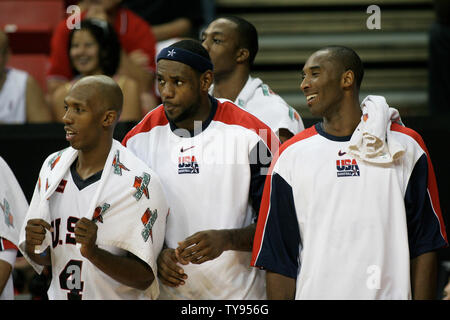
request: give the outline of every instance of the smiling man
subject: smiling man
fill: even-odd
[[[168,209],[158,177],[140,160],[113,138],[113,131],[122,110],[123,96],[120,88],[109,76],[86,76],[74,84],[65,99],[65,114],[63,118],[65,124],[66,138],[71,147],[52,154],[44,161],[20,237],[20,249],[35,270],[41,273],[43,264],[51,266],[52,279],[48,292],[49,299],[155,299],[160,291],[156,277],[156,259],[163,244],[166,217]]]
[[[376,162],[371,159],[352,156],[349,151],[352,136],[365,128],[364,123],[373,117],[372,110],[363,116],[358,99],[363,73],[362,61],[352,49],[331,45],[312,54],[304,65],[301,87],[313,115],[322,117],[322,121],[297,135],[280,148],[279,157],[273,161],[264,191],[254,244],[252,264],[267,270],[267,291],[269,299],[410,299],[430,299],[434,297],[436,285],[436,250],[447,244],[433,168],[425,145],[418,133],[395,122],[383,123],[384,128],[390,125],[387,144],[397,142],[405,149],[403,156],[394,160],[382,162],[384,156]]]
[[[207,52],[198,41],[182,40],[162,50],[157,59],[157,72],[158,86],[163,103],[149,114],[124,137],[123,143],[150,166],[161,178],[171,208],[167,226],[165,241],[166,248],[161,252],[158,261],[158,274],[162,284],[160,298],[166,299],[265,299],[264,276],[262,271],[250,267],[251,250],[255,227],[255,216],[258,211],[266,172],[273,154],[278,150],[279,141],[275,134],[263,123],[254,116],[228,101],[215,99],[207,94],[213,79],[213,66]]]

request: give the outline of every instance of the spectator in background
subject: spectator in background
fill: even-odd
[[[12,68],[7,68],[6,66],[10,52],[8,38],[4,32],[0,31],[0,123],[20,123],[51,122],[52,118],[50,110],[46,104],[42,90],[39,85],[33,77],[24,71]]]
[[[146,110],[151,110],[157,104],[154,92],[155,50],[156,41],[149,25],[142,19],[131,11],[121,6],[121,0],[83,0],[78,3],[81,10],[81,19],[90,18],[95,18],[107,21],[113,26],[118,36],[122,48],[120,62],[119,74],[124,74],[134,79],[138,82],[142,108]],[[52,37],[51,44],[50,67],[47,80],[49,95],[52,95],[58,87],[73,78],[73,75],[70,64],[67,45],[70,32],[66,24],[66,18],[56,28]]]
[[[251,69],[258,50],[258,37],[256,28],[249,22],[239,17],[230,16],[214,20],[202,33],[201,37],[202,43],[208,52],[214,65],[214,83],[209,92],[217,98],[227,98],[257,117],[271,128],[279,137],[282,143],[305,128],[297,112],[258,78],[254,78],[250,76]]]
[[[74,80],[58,88],[55,92],[52,98],[52,107],[54,116],[57,121],[61,122],[65,112],[64,105],[64,99],[67,95],[73,83],[81,77],[101,74],[113,77],[123,91],[124,98],[123,109],[121,114],[120,121],[139,121],[142,117],[139,98],[139,91],[137,83],[132,79],[124,75],[116,75],[120,61],[120,44],[116,34],[112,26],[104,20],[92,19],[84,19],[80,25],[80,29],[75,29],[70,32],[68,43],[69,51],[68,53],[73,74],[76,75]]]
[[[430,110],[432,114],[437,115],[450,114],[450,99],[448,93],[450,89],[450,77],[449,79],[450,70],[450,2],[446,0],[435,0],[434,5],[436,20],[431,26],[429,34],[429,73],[428,96]]]
[[[200,26],[204,23],[202,1],[200,0],[192,0],[188,1],[178,0],[124,0],[122,4],[140,16],[150,24],[157,41],[159,42],[158,47],[163,48],[184,37],[197,38]]]

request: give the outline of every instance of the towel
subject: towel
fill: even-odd
[[[348,148],[348,153],[365,161],[372,163],[386,164],[391,163],[400,158],[404,155],[405,149],[394,137],[390,129],[393,122],[403,125],[398,111],[394,108],[389,107],[384,97],[380,96],[368,95],[361,104],[362,114],[361,121],[352,136]]]
[[[128,251],[150,265],[155,276],[155,280],[145,293],[152,299],[156,299],[159,294],[159,286],[157,278],[157,268],[156,259],[163,246],[166,220],[168,210],[168,206],[158,177],[148,166],[117,141],[113,140],[112,146],[106,161],[98,186],[90,204],[90,208],[84,217],[96,221],[98,227],[96,244],[103,246],[114,246]],[[38,182],[25,220],[40,218],[51,224],[52,216],[49,210],[49,200],[58,187],[60,182],[78,155],[78,151],[70,147],[48,156],[41,169]],[[24,256],[39,274],[43,267],[33,262],[25,252],[25,224],[21,230],[19,248]],[[41,253],[52,243],[51,233],[47,230],[43,245],[36,246],[35,253]]]
[[[16,246],[18,246],[20,232],[28,207],[28,203],[24,194],[12,171],[6,162],[0,156],[0,237],[8,240]]]

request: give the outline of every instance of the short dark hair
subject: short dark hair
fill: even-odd
[[[236,16],[223,16],[222,18],[226,19],[233,22],[237,25],[237,29],[239,37],[239,46],[245,48],[249,50],[249,65],[252,67],[259,48],[258,43],[258,34],[256,29],[254,25],[248,21],[240,17]]]
[[[330,52],[331,58],[340,63],[345,71],[352,70],[355,75],[355,78],[358,91],[361,85],[364,75],[364,70],[362,61],[358,55],[353,49],[343,46],[335,45],[331,45],[333,46],[328,46],[321,49],[318,51],[326,50]]]
[[[116,74],[120,61],[121,46],[117,35],[113,27],[105,21],[96,19],[83,19],[80,24],[80,29],[76,29],[72,30],[69,36],[68,48],[69,58],[70,60],[70,50],[72,42],[72,39],[75,33],[80,30],[87,30],[93,36],[99,47],[99,62],[100,68],[104,74],[111,77]],[[72,62],[70,62],[75,75],[80,74],[73,66]]]

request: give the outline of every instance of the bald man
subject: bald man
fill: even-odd
[[[65,113],[63,120],[65,124],[66,138],[71,147],[50,155],[43,164],[26,219],[27,223],[22,230],[20,248],[33,267],[40,272],[45,265],[52,266],[52,280],[48,293],[49,299],[155,299],[159,292],[156,276],[156,258],[163,245],[166,215],[168,210],[158,178],[147,166],[113,138],[113,131],[122,110],[123,97],[120,87],[108,76],[88,76],[74,84],[65,99]]]
[[[34,78],[26,72],[21,70],[6,67],[10,52],[8,39],[5,33],[0,30],[0,123],[27,123],[52,122],[52,115],[50,109],[46,104],[43,93],[41,88]]]

